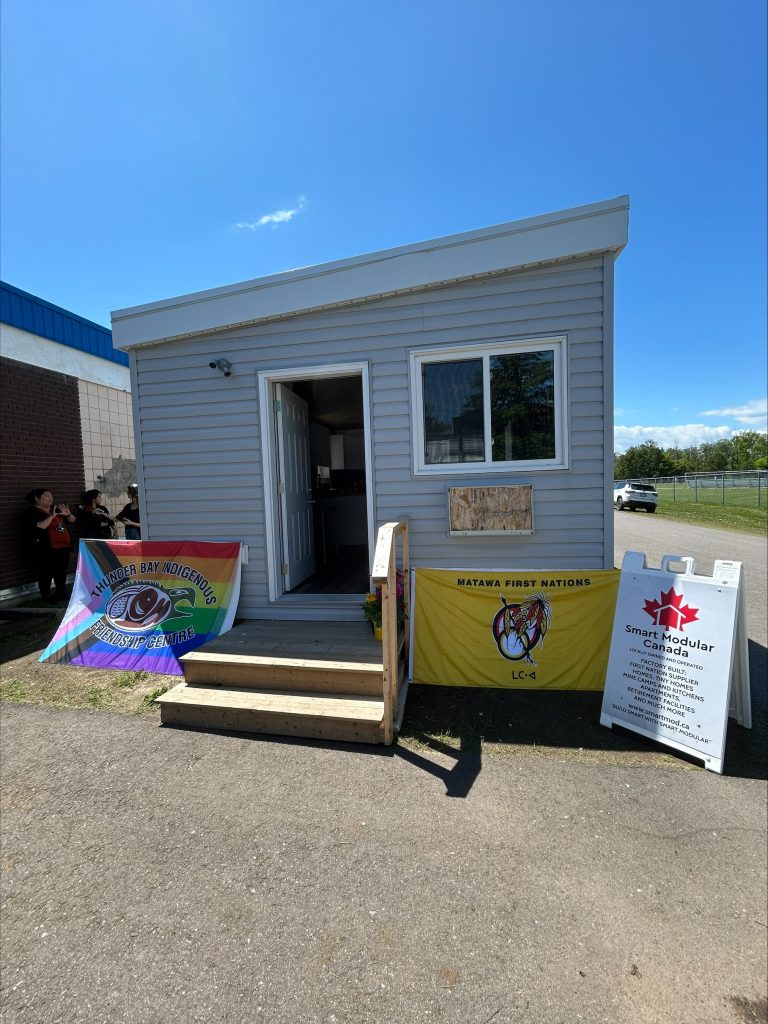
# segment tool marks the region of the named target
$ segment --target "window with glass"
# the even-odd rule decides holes
[[[563,385],[562,381],[564,338],[540,343],[494,345],[483,349],[447,349],[412,354],[412,362],[416,401],[418,444],[417,471],[434,472],[441,468],[464,467],[468,470],[521,466],[551,468],[564,465],[562,412]]]

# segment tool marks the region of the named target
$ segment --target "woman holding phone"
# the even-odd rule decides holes
[[[81,538],[92,538],[104,540],[112,539],[114,535],[113,530],[115,520],[109,513],[108,509],[101,504],[101,493],[96,489],[92,489],[85,492],[83,498],[83,504],[79,508],[77,517],[79,534]]]
[[[45,601],[49,600],[52,579],[55,586],[54,600],[59,602],[67,600],[66,579],[72,547],[72,541],[68,526],[76,521],[67,504],[55,502],[53,494],[49,488],[39,488],[31,491],[27,497],[30,506],[26,518],[28,536],[33,553],[38,585],[41,597]]]

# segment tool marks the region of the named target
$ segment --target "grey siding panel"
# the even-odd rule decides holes
[[[516,479],[510,482],[530,483],[534,484],[534,496],[535,500],[540,496],[544,499],[558,502],[571,501],[579,501],[585,493],[590,497],[586,500],[593,501],[598,493],[601,499],[603,494],[603,478],[596,474],[583,478],[590,481],[583,489],[576,484],[571,488],[563,487],[557,491],[547,487],[545,481],[532,474],[529,478]],[[467,482],[454,477],[452,480],[443,480],[442,488],[436,488],[434,480],[423,481],[414,481],[408,489],[408,497],[413,499],[414,506],[421,504],[424,494],[439,494],[441,501],[447,502],[445,487]],[[402,499],[403,491],[401,479],[393,483],[377,479],[377,500],[380,504],[384,501],[389,501],[391,506],[392,496]],[[472,480],[472,484],[479,486],[489,483],[486,479]]]
[[[550,507],[558,510],[555,514],[562,514],[562,509],[566,507],[568,516],[584,514],[592,514],[591,503],[602,498],[602,491],[578,493],[560,492],[548,495],[546,501],[542,500],[539,494],[535,494],[535,512],[538,526],[543,515],[551,514]],[[411,522],[423,517],[438,516],[442,521],[442,532],[447,533],[447,521],[446,517],[447,499],[444,492],[435,494],[421,495],[417,503],[412,502],[409,510]],[[379,496],[379,510],[391,509],[402,503],[400,499],[393,497]],[[383,515],[379,518],[391,518]]]
[[[194,459],[207,460],[212,452],[216,453],[217,460],[229,460],[241,462],[251,453],[256,457],[260,457],[260,446],[251,438],[206,438],[206,452],[191,448],[187,440],[172,441],[165,438],[147,443],[145,447],[145,458],[148,459],[154,456],[155,460],[166,460],[174,464],[179,464],[180,460],[179,456],[183,454],[185,461]]]
[[[589,416],[573,415],[571,423],[573,430],[595,431],[602,432],[604,421],[603,416]]]
[[[254,447],[250,452],[242,449],[216,452],[216,460],[212,464],[209,452],[201,452],[197,451],[185,453],[183,461],[179,459],[178,453],[164,451],[159,453],[149,452],[145,453],[145,461],[147,465],[170,467],[167,471],[173,475],[184,474],[186,469],[193,466],[212,472],[218,469],[228,472],[232,472],[234,467],[240,467],[250,459],[253,460],[261,458],[258,449]]]
[[[269,604],[257,372],[363,361],[369,366],[376,519],[378,523],[407,514],[411,520],[411,560],[416,566],[525,569],[593,569],[603,567],[604,469],[612,454],[604,450],[604,423],[613,410],[603,410],[603,260],[592,259],[539,268],[320,313],[135,350],[137,390],[137,425],[142,445],[148,538],[239,539],[249,546],[249,564],[244,567],[239,615],[289,617],[306,613],[301,603]],[[552,335],[568,335],[570,470],[500,475],[412,476],[411,407],[408,353],[412,348]],[[447,486],[506,483],[533,484],[535,532],[532,536],[457,538],[447,536]],[[314,614],[359,616],[356,604],[340,610],[316,602]],[[226,356],[234,366],[229,379],[207,366],[211,359]]]
[[[602,419],[604,411],[602,401],[595,401],[589,402],[583,401],[579,396],[578,405],[574,404],[572,408],[572,417],[584,416],[597,417]],[[611,408],[607,413],[611,417],[613,412]]]

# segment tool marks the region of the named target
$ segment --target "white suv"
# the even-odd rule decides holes
[[[650,513],[655,513],[658,502],[658,495],[653,486],[649,484],[639,483],[628,481],[618,481],[614,483],[613,496],[614,504],[617,510],[627,509],[634,511],[640,507]]]

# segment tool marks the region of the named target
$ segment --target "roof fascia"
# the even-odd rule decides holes
[[[112,312],[113,346],[122,349],[201,334],[375,298],[577,256],[611,251],[618,254],[627,242],[629,198],[623,197],[546,215],[292,271]]]

